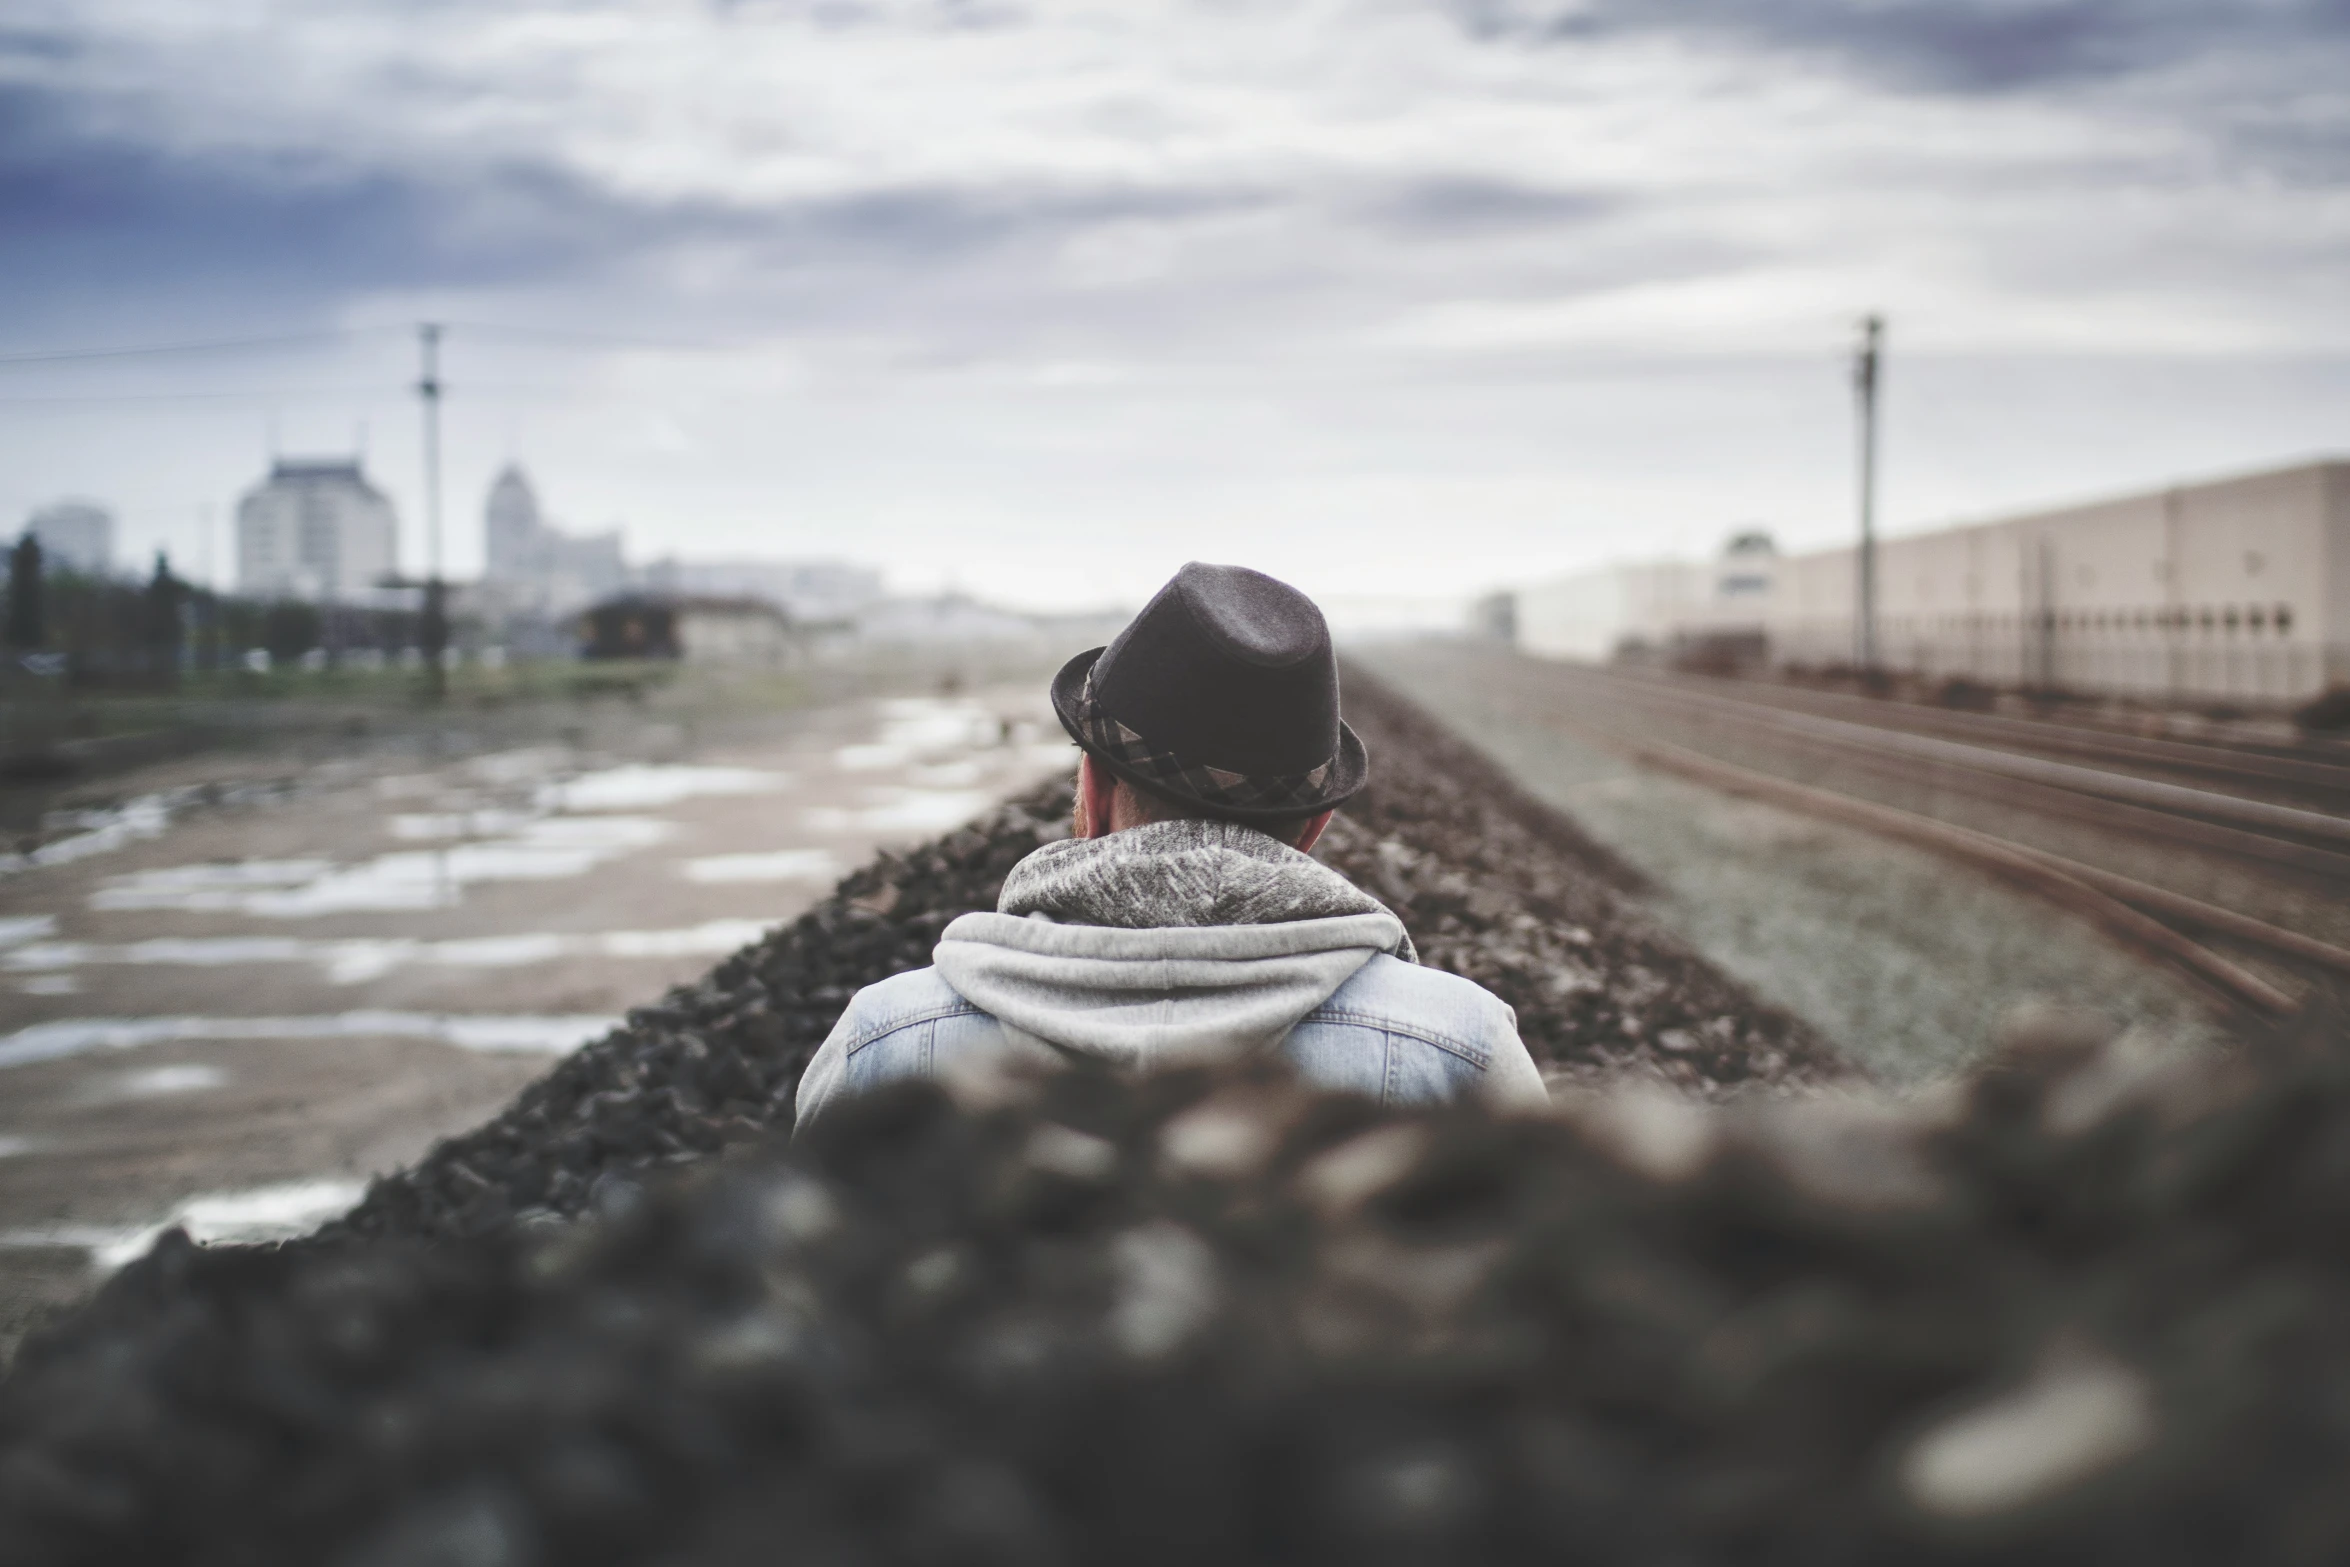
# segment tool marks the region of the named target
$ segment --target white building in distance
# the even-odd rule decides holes
[[[1708,568],[1696,563],[1669,560],[1608,565],[1531,584],[1517,592],[1514,617],[1515,640],[1527,651],[1549,657],[1601,662],[1617,655],[1668,647],[1682,627],[1708,615]]]
[[[619,531],[577,537],[553,527],[543,518],[535,492],[519,466],[509,464],[495,479],[484,504],[485,582],[498,600],[515,611],[551,617],[573,612],[625,587],[629,579]]]
[[[246,595],[324,601],[350,601],[366,597],[397,570],[397,520],[391,501],[367,481],[355,459],[277,459],[267,480],[240,499],[237,514],[237,582]]]
[[[89,576],[103,576],[112,569],[115,520],[111,512],[96,503],[74,500],[61,500],[33,511],[22,531],[38,540],[47,570],[67,570]]]
[[[875,568],[834,560],[763,561],[759,560],[685,561],[672,558],[654,562],[641,573],[646,586],[654,591],[679,595],[756,598],[771,604],[800,624],[840,624],[855,621],[884,599],[883,575]]]
[[[2165,700],[2297,701],[2350,678],[2350,463],[2337,459],[1879,540],[1876,602],[1877,660],[1884,669],[1934,679],[2115,693]],[[1758,539],[1737,539],[1716,563],[1616,566],[1521,588],[1514,607],[1519,645],[1544,656],[1601,660],[1635,648],[1682,652],[1709,640],[1758,632],[1756,654],[1780,665],[1849,666],[1856,660],[1857,549],[1848,545],[1778,558]]]
[[[1877,576],[1879,662],[1889,668],[1926,676],[2164,697],[2296,701],[2350,677],[2350,463],[2333,460],[1881,540]],[[1785,560],[1766,619],[1772,657],[1781,663],[1849,663],[1855,656],[1856,549],[1841,546]]]

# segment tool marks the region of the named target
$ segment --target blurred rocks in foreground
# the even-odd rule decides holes
[[[991,1084],[984,1103],[909,1084],[854,1104],[797,1146],[778,1138],[664,1179],[606,1178],[587,1213],[435,1244],[350,1238],[268,1251],[160,1247],[64,1332],[30,1346],[0,1400],[0,1560],[15,1562],[1502,1562],[2333,1561],[2350,1546],[2340,1475],[2350,1456],[2350,1063],[2337,1036],[2258,1042],[2227,1062],[2156,1058],[2061,1031],[2022,1039],[1972,1082],[1906,1109],[1841,1094],[1709,1105],[1653,1087],[1578,1094],[1553,1118],[1498,1121],[1473,1108],[1404,1113],[1304,1091],[1262,1070]]]

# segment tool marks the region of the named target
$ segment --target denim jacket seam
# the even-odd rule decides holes
[[[1457,1056],[1483,1070],[1490,1069],[1493,1054],[1458,1038],[1438,1034],[1384,1015],[1347,1008],[1336,1008],[1325,1005],[1309,1013],[1298,1026],[1320,1022],[1351,1023],[1412,1039]]]
[[[956,1016],[979,1015],[981,1010],[968,1001],[959,998],[952,1004],[929,1007],[901,1016],[896,1016],[872,1025],[852,1036],[843,1049],[844,1056],[852,1056],[894,1034],[925,1024],[933,1024]]]

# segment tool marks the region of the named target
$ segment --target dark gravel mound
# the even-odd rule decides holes
[[[1545,1071],[1586,1078],[1633,1068],[1698,1091],[1819,1081],[1855,1070],[1797,1020],[1765,1005],[1623,900],[1622,893],[1642,890],[1639,876],[1560,813],[1524,791],[1496,764],[1377,680],[1349,669],[1346,712],[1375,758],[1371,788],[1334,823],[1318,856],[1391,904],[1411,930],[1423,961],[1478,981],[1517,1009],[1521,1035]]]
[[[946,923],[972,909],[992,908],[1007,872],[1031,850],[1068,832],[1071,789],[1050,786],[930,845],[862,868],[813,910],[653,1005],[632,1011],[622,1029],[559,1065],[492,1122],[441,1145],[413,1169],[380,1181],[340,1229],[368,1235],[476,1233],[530,1213],[577,1213],[601,1176],[704,1157],[771,1126],[788,1125],[799,1073],[858,988],[925,963]],[[1375,756],[1375,787],[1333,827],[1323,858],[1396,907],[1428,962],[1481,981],[1514,1006],[1538,1063],[1575,1074],[1637,1064],[1691,1087],[1796,1081],[1835,1070],[1825,1049],[1624,906],[1614,889],[1630,875],[1563,817],[1520,792],[1499,770],[1369,679],[1350,673],[1348,711]]]
[[[885,855],[854,873],[811,911],[721,963],[703,979],[629,1013],[623,1027],[562,1062],[489,1123],[439,1145],[413,1169],[376,1181],[362,1204],[335,1228],[378,1236],[481,1232],[525,1215],[578,1213],[602,1176],[702,1158],[774,1126],[789,1128],[798,1077],[850,998],[864,985],[927,963],[943,927],[963,912],[992,906],[1009,869],[1042,843],[1069,835],[1071,788],[1050,786],[904,856]]]
[[[103,1295],[73,1338],[33,1346],[0,1394],[0,1563],[661,1564],[1730,1563],[2328,1563],[2350,1555],[2350,1042],[2337,1037],[2189,1070],[2056,1039],[1982,1077],[1939,1119],[1896,1119],[1835,1101],[1590,1099],[1575,1120],[1496,1121],[1472,1107],[1396,1114],[1244,1072],[1127,1083],[1067,1073],[987,1109],[959,1110],[928,1084],[862,1100],[795,1147],[778,1138],[658,1184],[606,1180],[589,1217],[441,1243],[366,1242],[210,1253],[171,1243]]]

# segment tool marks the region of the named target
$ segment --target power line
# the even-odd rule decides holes
[[[289,388],[273,387],[256,389],[44,395],[26,396],[0,395],[0,406],[95,405],[122,403],[197,401],[279,401],[292,398],[311,398],[344,400],[391,399],[402,395],[397,385],[330,388]]]
[[[348,339],[390,330],[386,328],[339,328],[297,333],[150,344],[0,354],[0,366],[43,364],[230,352],[310,344]]]
[[[387,325],[212,339],[21,352],[0,354],[0,369],[151,358],[228,354],[313,345],[386,335],[397,329]],[[466,335],[587,350],[622,348],[711,353],[738,350],[742,345],[693,339],[652,337],[543,326],[460,320],[443,325]],[[143,400],[148,397],[240,395],[232,393],[167,394],[104,394],[88,401]],[[81,400],[70,398],[0,398],[0,404]]]

